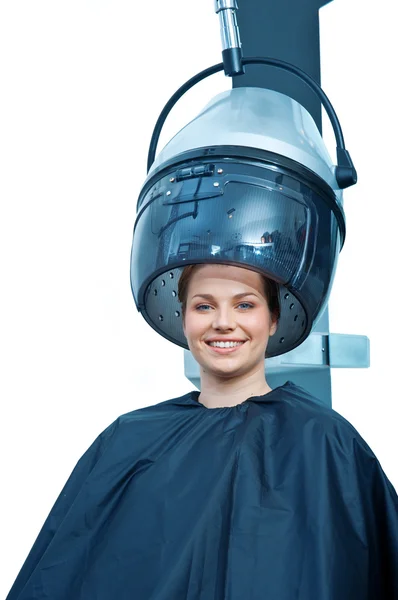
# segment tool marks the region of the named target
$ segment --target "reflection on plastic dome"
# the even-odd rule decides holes
[[[181,268],[186,264],[209,263],[233,264],[253,269],[275,280],[284,287],[282,304],[287,312],[283,319],[283,351],[276,347],[280,342],[276,338],[270,342],[270,352],[275,355],[292,348],[309,333],[309,328],[326,302],[330,287],[338,254],[339,232],[336,220],[322,194],[289,175],[254,165],[246,165],[244,178],[240,172],[241,164],[224,165],[222,177],[216,177],[217,169],[209,169],[205,176],[193,176],[179,181],[178,171],[158,179],[144,190],[140,200],[134,235],[131,265],[131,283],[136,304],[150,324],[168,339],[185,346],[176,287]],[[292,303],[287,288],[296,299]],[[166,283],[171,280],[172,290]]]
[[[273,274],[279,281],[288,282],[294,276],[299,276],[301,266],[310,266],[311,258],[306,250],[315,248],[308,244],[311,217],[309,208],[278,192],[232,182],[225,186],[225,194],[215,198],[174,204],[172,209],[153,203],[150,210],[152,224],[158,221],[163,223],[158,240],[157,267],[166,264],[171,266],[186,260],[201,261],[210,258],[224,262],[248,262]],[[264,221],[275,228],[264,232],[263,227]]]

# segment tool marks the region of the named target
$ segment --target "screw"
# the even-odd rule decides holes
[[[172,183],[175,181],[175,177],[172,177],[168,180]]]
[[[171,191],[167,191],[166,194],[168,196],[170,196],[171,195]]]
[[[214,182],[213,186],[215,187],[219,187],[220,183],[219,185],[219,182]]]
[[[217,171],[218,174],[222,174],[223,173],[223,169],[221,168],[220,167]]]

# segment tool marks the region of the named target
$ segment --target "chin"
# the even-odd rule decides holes
[[[251,372],[254,367],[255,367],[255,363],[251,363],[236,361],[227,363],[226,361],[218,363],[214,361],[202,361],[200,364],[203,369],[210,373],[222,375],[235,376],[241,376],[242,374]]]

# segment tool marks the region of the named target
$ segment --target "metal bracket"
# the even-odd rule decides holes
[[[285,354],[265,360],[267,373],[280,372],[288,368],[314,369],[314,368],[327,366],[331,368],[368,368],[370,365],[370,344],[369,339],[365,336],[360,335],[338,334],[325,334],[313,332],[300,346]]]

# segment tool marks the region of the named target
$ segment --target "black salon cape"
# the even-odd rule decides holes
[[[398,600],[398,497],[373,453],[355,429],[344,418],[289,381],[264,396],[250,398],[238,406],[208,409],[198,401],[198,391],[132,412],[118,418],[96,440],[79,461],[56,502],[8,596],[10,600]]]

